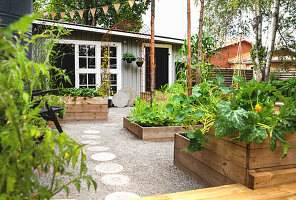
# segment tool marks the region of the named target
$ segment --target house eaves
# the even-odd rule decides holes
[[[33,24],[45,25],[48,26],[58,26],[63,27],[69,29],[84,31],[94,32],[104,34],[108,32],[108,29],[93,26],[77,24],[70,23],[64,22],[60,22],[48,20],[39,19],[33,21]],[[111,34],[113,35],[126,37],[139,38],[150,38],[150,35],[146,34],[136,33],[123,31],[117,30],[112,30]],[[163,36],[155,36],[155,41],[173,44],[178,44],[182,45],[184,42],[184,40],[176,38],[167,37]]]

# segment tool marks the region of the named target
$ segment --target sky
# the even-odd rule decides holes
[[[187,0],[155,0],[156,4],[155,5],[155,35],[161,36],[165,36],[170,37],[183,39],[186,38],[187,32]],[[191,30],[192,34],[197,33],[198,31],[199,8],[195,4],[193,0],[191,0]],[[144,24],[150,27],[151,21],[151,4],[149,8],[143,18]]]

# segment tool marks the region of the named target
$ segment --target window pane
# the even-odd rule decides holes
[[[110,84],[112,85],[116,85],[117,83],[117,74],[111,74],[110,79]]]
[[[79,55],[82,56],[86,56],[87,54],[87,46],[83,45],[79,45]]]
[[[95,79],[96,81],[95,77],[95,74],[88,74],[88,84],[94,84],[96,83]]]
[[[97,87],[93,86],[88,86],[88,88],[94,88],[95,89]]]
[[[88,58],[88,68],[94,69],[95,67],[95,58]]]
[[[117,59],[110,59],[110,68],[112,69],[116,69],[117,67]]]
[[[116,57],[117,55],[117,51],[116,47],[110,47],[110,57]]]
[[[110,89],[110,93],[112,97],[117,91],[117,86],[111,86]]]
[[[87,74],[79,74],[79,84],[82,85],[87,85]]]
[[[86,64],[87,66],[86,62],[86,58],[79,58],[79,68],[86,68]]]
[[[89,48],[88,52],[88,56],[95,56],[95,46],[88,46]]]

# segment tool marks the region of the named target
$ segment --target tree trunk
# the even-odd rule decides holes
[[[263,70],[262,64],[263,58],[260,58],[260,52],[262,49],[262,17],[260,0],[257,0],[257,1],[253,3],[253,23],[252,25],[255,36],[255,44],[253,47],[253,51],[254,57],[252,58],[253,68],[253,75],[256,81],[262,81],[264,71]]]
[[[279,10],[280,0],[274,0],[272,5],[271,8],[271,23],[270,30],[268,30],[268,37],[266,53],[267,52],[265,63],[265,75],[264,79],[265,81],[269,81],[270,79],[270,70],[271,62],[273,54],[275,41],[276,37],[276,33],[278,28],[278,24]]]
[[[200,6],[200,15],[199,22],[198,39],[198,63],[201,63],[203,61],[203,57],[202,40],[203,23],[204,7],[204,0],[200,0],[201,5]],[[201,81],[201,66],[197,66],[197,73],[196,71],[197,75],[197,83],[200,83]]]

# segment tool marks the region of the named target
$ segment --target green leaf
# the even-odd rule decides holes
[[[190,139],[191,139],[195,138],[194,133],[192,131],[188,131],[186,134],[186,136]]]
[[[174,109],[174,106],[170,103],[169,102],[166,106],[166,109],[165,110],[170,113],[173,113]]]
[[[220,84],[224,83],[225,79],[221,74],[216,74],[216,77],[219,83],[222,83]]]
[[[227,87],[219,87],[220,91],[224,94],[230,94],[233,92]]]
[[[193,115],[193,116],[198,117],[204,117],[205,115],[204,111],[197,109]]]
[[[175,118],[175,121],[178,123],[184,122],[183,121],[186,117],[187,116],[183,113],[178,113]]]

